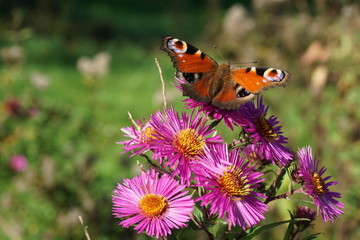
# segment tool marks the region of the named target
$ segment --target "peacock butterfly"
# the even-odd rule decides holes
[[[284,86],[290,77],[289,72],[274,68],[268,68],[250,67],[231,69],[229,63],[225,63],[220,65],[210,57],[199,49],[184,41],[170,36],[164,36],[162,39],[161,50],[165,51],[170,56],[174,66],[177,70],[177,77],[184,77],[185,83],[181,85],[184,96],[188,96],[196,101],[208,103],[218,108],[222,109],[233,110],[238,109],[240,105],[253,99],[262,91],[275,86]]]

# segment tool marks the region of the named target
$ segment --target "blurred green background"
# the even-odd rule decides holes
[[[263,93],[265,103],[271,106],[270,113],[278,115],[292,150],[310,144],[333,180],[341,182],[331,189],[342,193],[346,213],[332,224],[318,220],[312,232],[322,232],[318,239],[360,239],[359,216],[360,191],[356,181],[360,175],[360,6],[357,1],[345,0],[286,1],[282,0],[224,1],[217,0],[187,1],[102,1],[6,0],[0,2],[0,232],[0,239],[86,239],[77,216],[82,216],[92,239],[146,239],[146,235],[139,235],[130,229],[122,229],[111,215],[111,194],[117,183],[138,173],[136,161],[144,163],[144,159],[118,154],[123,150],[115,142],[125,140],[120,128],[131,125],[128,115],[129,110],[135,119],[147,118],[162,106],[161,84],[154,58],[158,58],[166,81],[168,101],[178,110],[182,110],[181,95],[171,84],[174,70],[167,55],[159,49],[162,35],[171,35],[190,42],[210,55],[219,62],[224,61],[218,52],[237,67],[256,60],[258,66],[276,67],[287,70],[293,75],[285,88],[272,89]],[[270,204],[269,221],[288,219],[287,209],[293,206],[291,201],[284,201],[280,204]],[[264,234],[257,239],[280,239],[286,229],[280,227],[275,231]],[[229,139],[237,135],[223,127],[219,131]],[[205,234],[194,232],[191,238],[206,239]],[[27,159],[27,166],[21,166],[20,159]]]

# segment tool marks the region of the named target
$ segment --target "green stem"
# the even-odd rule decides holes
[[[279,199],[286,198],[291,195],[293,194],[300,193],[302,190],[302,188],[298,188],[300,189],[292,190],[283,194],[278,195],[274,197],[269,197],[263,202],[266,204],[272,201]]]
[[[214,237],[202,223],[192,214],[191,215],[191,219],[202,229],[207,233],[208,237],[210,240],[214,240],[215,239]]]
[[[161,168],[154,163],[153,162],[148,156],[144,154],[140,154],[140,156],[144,157],[147,161],[149,165],[157,171],[163,174],[170,175],[171,175],[171,172],[169,172],[165,170],[162,168]],[[175,179],[178,180],[180,179]]]
[[[221,119],[213,121],[209,126],[208,129],[208,131],[212,130],[214,128],[221,122],[222,118]]]

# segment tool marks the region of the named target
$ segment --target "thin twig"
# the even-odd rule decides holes
[[[210,233],[206,226],[205,226],[192,214],[190,214],[190,218],[194,221],[195,224],[199,226],[199,227],[205,231],[208,236],[208,237],[210,240],[214,240],[215,239],[212,233]]]
[[[274,197],[270,197],[265,200],[264,203],[266,204],[272,201],[279,199],[286,198],[291,195],[294,194],[296,194],[302,192],[302,190],[300,187],[299,189],[293,190],[290,191],[283,194],[278,195]]]
[[[231,150],[235,148],[241,147],[245,147],[250,143],[248,142],[244,139],[235,139],[233,142],[228,145],[228,149]]]
[[[145,172],[146,171],[143,166],[140,162],[141,161],[137,160],[136,165],[143,171],[141,172]]]
[[[88,226],[85,226],[83,220],[81,216],[78,216],[79,220],[83,227],[84,232],[87,240],[91,240],[90,235],[89,235],[87,230]]]
[[[133,124],[139,132],[141,130],[140,126],[136,123],[132,116],[130,112],[128,110],[128,115],[130,120],[131,120]]]
[[[158,68],[159,73],[161,82],[162,84],[162,93],[164,105],[165,110],[167,107],[167,103],[166,98],[165,85],[164,80],[162,74],[162,70],[160,65],[157,59],[158,58],[155,58],[155,62]]]
[[[168,175],[171,175],[171,172],[166,171],[166,170],[161,168],[155,164],[153,162],[150,158],[150,157],[145,154],[138,154],[141,156],[145,158],[150,166],[154,169],[160,173]],[[175,179],[178,180],[179,180],[176,176],[175,175]]]

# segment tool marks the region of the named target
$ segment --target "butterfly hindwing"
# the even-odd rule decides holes
[[[224,84],[221,90],[212,100],[212,104],[217,107],[224,109],[235,109],[244,103],[253,100],[257,94],[266,89],[270,87],[279,86],[284,86],[290,76],[290,74],[282,70],[273,68],[265,68],[249,67],[247,68],[243,68],[231,70],[230,77],[223,76],[223,80]]]
[[[232,71],[232,77],[236,82],[242,86],[248,91],[252,93],[258,93],[270,87],[279,86],[284,86],[291,75],[287,72],[279,69],[270,68],[246,67],[248,68],[244,68],[236,69]]]
[[[212,77],[212,75],[211,74],[203,73],[199,79],[195,78],[195,81],[191,82],[185,82],[185,83],[181,85],[183,92],[183,96],[188,96],[193,99],[197,101],[202,102],[211,103],[212,96],[211,98],[210,81]],[[178,72],[177,76],[184,76],[184,75],[188,77],[189,75],[182,73]],[[195,77],[200,75],[194,74],[196,76]],[[186,77],[183,78],[186,79]]]
[[[212,104],[217,107],[223,109],[229,109],[227,110],[235,109],[239,108],[239,106],[246,102],[250,101],[256,97],[256,94],[254,94],[248,91],[242,86],[231,78],[232,77],[228,77],[226,78],[225,79],[224,84],[220,91],[214,97],[212,101]]]

